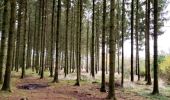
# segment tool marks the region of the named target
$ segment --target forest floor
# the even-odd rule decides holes
[[[93,79],[86,77],[88,75],[82,74],[82,77],[81,86],[74,86],[76,74],[73,74],[69,75],[65,78],[61,76],[60,79],[59,83],[52,83],[52,78],[47,77],[44,79],[39,79],[39,77],[33,73],[29,73],[24,79],[19,79],[19,74],[14,74],[13,72],[12,79],[12,92],[10,93],[4,92],[0,92],[0,100],[105,100],[107,96],[107,92],[105,93],[100,92],[100,83],[98,79],[95,79],[95,83]],[[163,94],[155,96],[150,95],[152,88],[152,86],[148,86],[144,85],[144,82],[136,82],[132,83],[130,82],[126,82],[124,88],[121,88],[118,81],[117,80],[115,85],[116,87],[115,93],[116,91],[116,96],[117,100],[170,100],[170,86],[167,87],[169,88],[165,88],[161,87],[161,92],[163,92]],[[38,85],[43,86],[36,89],[32,88],[28,88],[20,89],[25,85],[31,85]],[[108,82],[106,82],[106,89],[108,92]],[[95,76],[98,77],[100,76]]]

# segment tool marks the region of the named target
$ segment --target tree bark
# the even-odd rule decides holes
[[[70,0],[67,0],[66,3],[66,22],[65,26],[66,24],[65,38],[65,64],[64,68],[65,78],[68,73],[68,35],[69,21],[69,10]]]
[[[145,84],[150,85],[151,85],[151,81],[150,68],[150,0],[145,0],[147,1],[146,6],[147,6],[146,13],[146,32],[145,36],[146,48],[145,46],[146,52],[145,50],[146,58],[145,57],[146,61],[147,75],[147,83]]]
[[[158,48],[157,44],[158,36],[157,37],[158,31],[158,0],[154,0],[154,77],[153,90],[152,94],[158,94],[159,93],[158,82],[158,61],[157,63],[158,57]]]
[[[136,30],[136,73],[138,76],[138,82],[140,79],[140,74],[139,61],[139,31],[138,33],[139,29],[139,0],[137,0],[136,3],[136,28],[135,26]]]
[[[2,88],[3,91],[11,91],[10,85],[11,79],[11,73],[12,63],[11,63],[12,61],[13,45],[14,47],[13,38],[14,40],[13,36],[14,38],[15,28],[16,13],[16,0],[10,0],[12,10],[11,8],[10,26],[9,29],[9,34],[8,39],[11,41],[8,41],[8,45],[7,56],[7,60],[5,72],[4,81]]]
[[[134,24],[134,0],[132,0],[131,5],[131,79],[132,83],[134,80],[134,76],[133,63],[133,50],[134,46],[133,48],[134,42],[133,36],[134,34],[134,30],[133,32]]]
[[[106,46],[105,41],[105,34],[106,28],[105,30],[106,24],[106,0],[103,0],[103,20],[102,33],[102,79],[100,91],[102,92],[106,92],[105,85],[105,61],[106,63],[105,59],[106,57],[104,56],[108,53],[105,53],[105,47],[106,49],[105,44]]]
[[[25,72],[26,64],[26,47],[27,49],[26,45],[27,39],[27,34],[26,36],[27,32],[27,0],[25,0],[23,1],[24,5],[23,3],[24,7],[24,20],[23,24],[24,22],[24,27],[23,40],[23,52],[21,53],[23,53],[22,57],[22,61],[21,65],[22,69],[21,78],[22,80],[25,76]]]
[[[121,85],[123,88],[124,82],[124,27],[125,13],[125,0],[123,0],[122,7],[122,31],[121,29],[122,33],[122,57],[121,70]]]
[[[55,73],[53,82],[59,82],[58,77],[58,71],[59,63],[58,65],[59,59],[59,42],[60,28],[60,23],[61,15],[60,17],[61,13],[61,0],[58,0],[58,5],[57,18],[57,25],[56,38],[56,62]]]
[[[109,63],[109,69],[110,67],[109,72],[109,89],[108,98],[111,99],[116,100],[115,93],[115,84],[114,80],[115,74],[114,76],[115,70],[115,53],[116,49],[115,51],[116,47],[116,33],[114,33],[115,29],[114,31],[115,25],[114,27],[115,22],[114,24],[115,12],[115,0],[111,0],[110,5],[111,3],[110,16],[110,30],[109,39],[110,37],[109,42],[109,48],[110,46],[109,55],[110,53],[109,58],[110,56]]]
[[[0,58],[0,84],[4,83],[3,82],[3,69],[5,66],[6,58],[7,52],[6,54],[7,47],[8,47],[6,42],[7,42],[8,31],[8,27],[9,17],[8,18],[9,14],[9,1],[11,0],[4,0],[4,5],[6,5],[4,8],[3,15],[2,30],[1,43]]]
[[[95,73],[94,60],[94,31],[95,33],[94,29],[94,25],[95,13],[95,0],[93,0],[93,10],[92,23],[92,35],[91,40],[92,38],[91,43],[91,72],[93,79],[95,77]]]

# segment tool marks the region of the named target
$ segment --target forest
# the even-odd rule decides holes
[[[170,100],[170,47],[168,45],[168,36],[165,36],[170,30],[166,32],[165,27],[170,27],[165,22],[169,22],[170,0],[0,0],[0,100]],[[163,43],[169,51],[164,51],[160,46],[160,37],[166,37],[167,42]]]

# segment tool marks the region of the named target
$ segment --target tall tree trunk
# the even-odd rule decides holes
[[[93,0],[93,10],[92,23],[92,35],[91,39],[92,37],[91,46],[91,72],[93,79],[95,77],[95,73],[94,62],[94,31],[95,33],[94,29],[94,25],[95,13],[95,0]]]
[[[83,0],[80,0],[80,17],[79,30],[79,57],[78,55],[79,59],[79,71],[78,69],[79,73],[79,79],[81,79],[81,45],[82,31],[82,23],[83,19],[82,21],[83,17]]]
[[[3,17],[2,28],[1,43],[0,58],[0,84],[2,84],[3,80],[3,69],[5,66],[5,64],[6,60],[5,62],[6,55],[5,57],[7,48],[7,42],[6,44],[7,40],[8,32],[8,28],[9,16],[8,18],[9,14],[9,1],[11,0],[4,0],[4,3],[5,7],[4,5]]]
[[[40,56],[41,42],[41,22],[42,24],[41,18],[42,8],[41,10],[42,6],[41,8],[42,4],[42,0],[39,0],[39,13],[38,11],[39,15],[37,16],[39,16],[38,20],[38,24],[37,37],[37,41],[36,54],[37,55],[35,60],[36,62],[35,66],[36,64],[36,71],[38,74],[40,67],[40,58],[41,54]]]
[[[78,5],[77,12],[78,10],[77,15],[77,41],[78,39],[77,43],[78,41],[77,46],[77,77],[76,84],[74,85],[79,86],[80,86],[80,82],[81,68],[81,41],[82,27],[82,19],[83,15],[82,17],[83,11],[83,4],[82,0],[78,0]]]
[[[76,69],[77,73],[77,77],[75,85],[78,86],[80,86],[80,76],[79,69],[80,71],[79,60],[79,42],[78,44],[79,38],[79,31],[80,25],[79,27],[80,19],[80,0],[78,0],[77,3],[77,21],[76,34],[76,63],[77,71]]]
[[[132,83],[134,80],[134,76],[133,63],[133,50],[134,46],[133,48],[134,42],[133,36],[134,34],[134,30],[133,32],[134,24],[134,0],[132,0],[131,5],[131,79]]]
[[[24,25],[24,29],[23,27],[24,31],[23,36],[23,52],[21,53],[23,53],[22,57],[22,61],[21,65],[22,69],[21,78],[24,78],[25,76],[26,60],[26,50],[27,46],[26,48],[27,36],[26,38],[27,34],[26,36],[27,32],[27,0],[25,0],[23,1],[24,5],[23,3],[24,7],[24,23],[23,21]]]
[[[96,41],[95,39],[96,43],[96,44],[95,48],[96,46],[95,55],[96,55],[95,58],[96,56],[95,61],[95,68],[96,74],[97,74],[99,67],[99,59],[100,61],[99,56],[99,44],[100,30],[100,22],[99,24],[100,17],[99,19],[100,14],[99,5],[97,5],[96,10],[96,25],[95,23],[96,27]]]
[[[120,29],[120,23],[119,25],[120,18],[120,14],[118,13],[116,15],[116,22],[117,36],[117,71],[119,75],[120,73],[120,31],[119,33]],[[122,12],[120,10],[120,1],[117,1],[117,12]]]
[[[41,69],[40,72],[41,70],[40,75],[40,79],[43,79],[44,77],[45,62],[45,55],[46,41],[46,16],[47,18],[46,13],[46,0],[43,0],[42,3],[42,27],[41,31],[42,29],[41,33],[42,31],[41,35],[42,33],[41,38]]]
[[[147,7],[148,3],[148,0],[146,0],[145,11],[145,81],[149,80],[148,79],[148,68],[147,67],[148,63],[147,58],[148,60],[147,55],[147,51],[146,53],[147,49],[147,45],[146,38],[147,34],[146,36],[148,28],[147,23],[148,25],[148,18],[147,20],[148,16],[147,18],[148,11],[147,13],[148,9],[148,5]]]
[[[137,0],[136,3],[136,28],[135,26],[136,30],[136,73],[138,76],[138,82],[140,79],[140,74],[139,61],[139,31],[138,33],[139,29],[138,30],[139,26],[139,0]]]
[[[11,8],[11,16],[10,21],[9,34],[8,39],[11,41],[8,41],[8,45],[7,56],[7,60],[5,72],[4,81],[2,88],[3,91],[11,91],[10,84],[11,78],[11,74],[12,62],[11,64],[12,60],[13,46],[14,46],[13,39],[14,39],[13,36],[14,38],[15,28],[16,13],[16,0],[10,0],[12,10]]]
[[[21,47],[21,31],[22,27],[23,23],[22,25],[23,14],[20,13],[22,13],[24,8],[23,7],[23,0],[19,0],[18,3],[19,3],[18,6],[19,6],[18,13],[18,19],[17,32],[16,47],[16,55],[15,60],[16,58],[15,63],[15,70],[18,72],[20,66],[20,62],[21,54],[20,53],[22,48]]]
[[[69,21],[69,10],[70,0],[67,0],[66,5],[66,25],[65,38],[65,64],[64,68],[65,78],[68,73],[68,35]]]
[[[26,69],[30,68],[31,66],[32,52],[31,54],[32,44],[32,37],[31,24],[32,19],[31,18],[31,11],[29,11],[29,16],[28,29],[27,40],[28,38],[27,45],[27,56]],[[28,3],[30,4],[29,1]],[[29,7],[29,9],[30,9],[30,8]]]
[[[35,13],[35,17],[34,30],[33,43],[33,57],[31,58],[33,58],[32,62],[33,60],[32,65],[32,70],[33,72],[35,68],[37,73],[37,66],[34,64],[36,63],[35,60],[38,53],[37,47],[39,46],[36,45],[38,41],[37,40],[38,37],[37,34],[38,36],[37,31],[37,7],[38,9],[37,4],[39,2],[35,2],[35,10],[36,8]]]
[[[50,51],[51,55],[51,59],[50,72],[50,77],[53,77],[53,73],[54,63],[54,58],[53,57],[54,53],[53,48],[54,50],[54,21],[55,13],[54,15],[55,9],[55,7],[56,3],[55,5],[56,0],[53,0],[52,13],[51,27],[51,53]]]
[[[110,67],[109,72],[109,89],[108,98],[114,100],[116,100],[115,93],[115,81],[114,83],[115,74],[114,76],[115,70],[115,53],[116,49],[115,51],[116,47],[116,33],[114,33],[115,29],[113,28],[115,28],[114,23],[115,25],[114,21],[115,15],[115,0],[111,0],[110,5],[111,3],[110,16],[110,31],[109,38],[110,36],[109,43],[109,48],[110,46],[109,55],[110,53],[109,58],[110,56],[109,63],[109,69]]]
[[[125,0],[123,0],[122,7],[122,31],[121,29],[122,33],[122,62],[121,67],[122,65],[121,70],[121,85],[123,88],[124,80],[124,34],[125,30],[124,32],[124,27],[125,13]]]
[[[73,59],[72,60],[73,52],[73,48],[74,42],[73,44],[74,36],[73,31],[74,33],[73,29],[74,31],[74,26],[73,28],[74,24],[74,7],[71,7],[71,27],[70,31],[71,29],[70,40],[71,40],[70,45],[70,60],[69,58],[70,62],[69,64],[71,64],[69,66],[70,70],[70,74],[72,71],[73,65],[72,67]]]
[[[146,58],[145,62],[146,60],[145,64],[146,62],[147,74],[147,83],[145,84],[150,85],[151,85],[151,81],[150,68],[150,0],[147,0],[146,7],[147,5],[146,14],[146,30],[145,39],[146,43],[145,52],[146,55],[145,60]]]
[[[75,70],[75,46],[76,42],[75,44],[75,39],[73,39],[73,45],[71,46],[73,46],[72,59],[73,59],[72,64],[72,72],[76,71]],[[76,21],[76,12],[75,11],[77,10],[74,10],[73,23]],[[73,30],[74,28],[73,33],[75,33],[75,28],[76,24],[72,24],[74,25],[73,28]],[[73,34],[73,38],[75,38],[75,34]],[[73,8],[75,9],[76,7]],[[73,4],[75,5],[75,3]]]
[[[89,26],[90,28],[89,24],[89,20],[87,23],[87,38],[86,51],[86,57],[87,55],[86,60],[86,71],[88,74],[89,70],[89,60],[88,62],[89,58],[88,60],[89,56],[89,52],[88,54],[89,50]]]
[[[106,63],[105,59],[106,57],[104,56],[108,53],[105,53],[105,47],[106,49],[105,44],[106,46],[105,41],[105,37],[106,39],[105,34],[106,28],[105,30],[106,26],[106,0],[103,0],[103,20],[102,33],[102,78],[100,91],[102,92],[106,92],[105,85],[105,61]]]
[[[156,94],[160,93],[159,92],[158,83],[158,60],[157,62],[158,58],[158,49],[157,45],[158,35],[157,37],[158,33],[158,0],[154,0],[154,79],[153,88],[153,92],[151,93]]]
[[[61,13],[61,0],[58,0],[58,6],[57,19],[57,25],[56,38],[56,64],[55,71],[54,78],[53,82],[58,82],[59,81],[58,78],[58,71],[59,63],[58,65],[59,59],[59,47],[58,49],[59,45],[59,41],[60,29],[60,23],[61,15],[60,17]]]

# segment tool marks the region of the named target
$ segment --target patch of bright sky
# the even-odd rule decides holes
[[[159,54],[163,53],[170,54],[170,20],[168,20],[168,21],[164,23],[164,27],[162,29],[164,32],[164,34],[159,36],[158,39],[158,50]],[[130,40],[129,40],[125,42],[125,57],[130,57],[131,55],[131,46],[130,42],[131,44]],[[153,54],[153,40],[151,37],[150,40],[151,38],[150,43],[150,52],[152,56]],[[167,13],[166,18],[170,18],[170,5],[169,3],[166,9],[167,12],[168,10],[168,15]],[[140,57],[144,57],[143,58],[145,57],[145,53],[144,50],[142,51],[140,51]],[[170,3],[170,0],[168,0],[169,1]],[[135,56],[135,53],[134,54]]]

